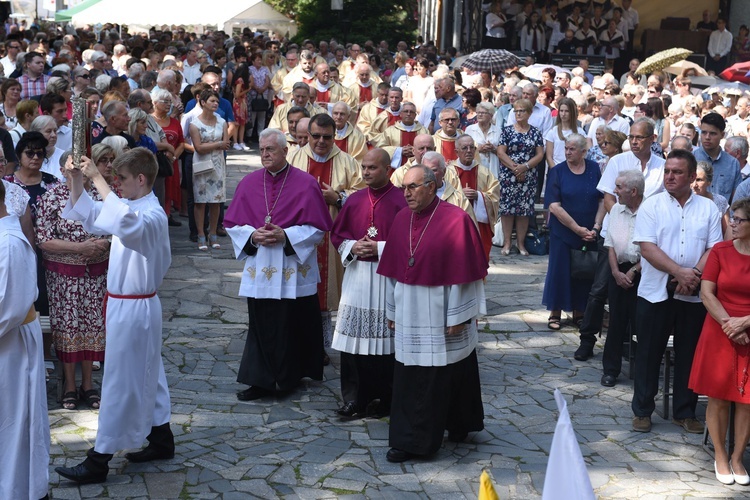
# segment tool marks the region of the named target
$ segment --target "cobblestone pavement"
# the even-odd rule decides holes
[[[702,436],[689,434],[655,415],[653,432],[643,435],[630,431],[632,382],[623,375],[614,389],[601,387],[601,341],[594,359],[584,363],[572,360],[578,335],[570,326],[557,333],[546,330],[547,314],[540,304],[546,268],[546,257],[501,257],[495,248],[487,284],[488,315],[483,321],[478,350],[485,415],[485,430],[471,435],[465,444],[446,443],[433,458],[394,465],[386,461],[388,421],[372,419],[341,423],[333,412],[341,403],[338,374],[339,356],[333,351],[322,382],[305,380],[299,390],[279,400],[239,403],[234,392],[246,388],[235,381],[246,332],[246,302],[237,296],[241,265],[232,257],[230,240],[222,238],[223,249],[202,253],[188,239],[186,218],[181,228],[170,228],[174,258],[172,266],[159,294],[164,308],[163,355],[172,397],[172,426],[178,446],[174,460],[132,465],[120,453],[112,460],[109,480],[103,485],[76,486],[53,473],[54,466],[77,464],[94,441],[98,414],[91,410],[65,411],[49,397],[52,432],[50,491],[52,498],[309,498],[476,498],[481,469],[490,471],[501,498],[533,498],[541,496],[547,460],[557,416],[553,392],[558,387],[565,397],[594,489],[601,498],[742,498],[750,491],[740,486],[722,486],[714,479],[711,456],[701,447]],[[229,194],[243,176],[260,165],[256,153],[229,155]]]

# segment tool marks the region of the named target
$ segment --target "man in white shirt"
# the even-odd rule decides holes
[[[183,63],[183,68],[182,72],[184,77],[181,91],[186,87],[194,84],[201,79],[202,74],[200,70],[200,64],[197,59],[197,54],[198,48],[193,44],[189,44],[186,58]]]
[[[709,56],[706,61],[706,69],[713,72],[718,75],[727,67],[728,61],[728,55],[731,50],[733,37],[731,33],[726,28],[726,21],[723,19],[717,19],[717,29],[710,34],[707,51]]]
[[[17,63],[16,59],[21,49],[21,45],[19,41],[14,39],[11,39],[6,42],[7,55],[0,60],[0,64],[2,64],[4,70],[4,74],[6,78],[10,76],[16,69],[16,65]]]
[[[628,134],[630,126],[628,120],[619,115],[619,105],[615,98],[610,96],[605,98],[602,102],[600,109],[599,116],[593,119],[590,125],[587,137],[588,148],[591,148],[595,142],[596,130],[602,125],[606,126],[613,130]]]
[[[731,156],[738,160],[740,167],[741,176],[743,181],[750,175],[750,167],[747,160],[749,149],[748,140],[742,136],[733,136],[726,140],[724,147],[724,151]],[[738,199],[736,194],[739,188],[739,186],[735,191],[735,198]]]
[[[604,206],[608,213],[617,201],[615,193],[616,180],[624,170],[638,170],[643,173],[645,184],[644,199],[663,190],[664,159],[651,153],[651,145],[656,138],[654,122],[647,118],[639,118],[630,128],[629,139],[631,143],[631,151],[616,155],[609,162],[597,187],[604,195]],[[608,228],[608,217],[605,217],[599,240],[599,252],[596,272],[589,296],[580,330],[580,346],[574,354],[574,358],[579,361],[585,361],[593,356],[593,348],[596,342],[596,335],[600,332],[603,320],[604,306],[608,293],[608,286],[612,277],[608,259],[608,251],[603,245]]]
[[[737,113],[727,118],[726,122],[729,129],[729,137],[734,136],[741,136],[746,137],[748,125],[750,125],[750,100],[746,97],[740,97],[735,107]]]
[[[713,201],[692,193],[691,184],[696,178],[697,161],[689,151],[675,150],[669,154],[664,169],[664,191],[645,200],[639,209],[633,240],[640,245],[642,272],[636,309],[636,330],[638,346],[634,368],[633,430],[637,432],[649,432],[659,383],[660,365],[670,334],[674,331],[673,423],[682,427],[689,433],[703,433],[705,426],[694,417],[698,396],[687,387],[694,354],[706,312],[698,294],[702,270],[711,247],[722,240],[720,214]]]

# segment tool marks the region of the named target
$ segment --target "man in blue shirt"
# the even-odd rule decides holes
[[[431,120],[429,126],[430,133],[433,134],[438,131],[441,127],[438,120],[441,111],[446,108],[452,108],[457,110],[460,116],[464,111],[462,104],[462,98],[455,90],[455,84],[452,78],[448,77],[443,78],[435,81],[434,88],[437,100],[434,106],[431,116]]]
[[[722,150],[720,142],[723,137],[726,124],[722,116],[717,113],[709,113],[702,118],[700,127],[701,131],[701,147],[694,152],[697,161],[706,161],[712,164],[714,171],[712,184],[709,189],[712,193],[724,196],[730,204],[735,190],[741,182],[741,169],[738,160]]]

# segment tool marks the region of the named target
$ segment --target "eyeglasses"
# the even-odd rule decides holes
[[[733,225],[737,225],[750,220],[750,219],[746,218],[732,217],[730,217],[729,222]]]
[[[310,137],[314,140],[318,140],[322,139],[327,141],[332,140],[334,136],[329,134],[310,134]]]
[[[77,76],[84,79],[88,79],[90,78],[90,74],[85,74],[83,75],[79,75]]]
[[[111,164],[114,162],[114,158],[110,157],[102,157],[96,162],[97,164],[101,163],[102,164]]]
[[[13,49],[20,50],[21,47],[16,45],[11,45],[7,47],[9,48],[7,49]]]
[[[426,181],[420,184],[414,184],[414,183],[404,186],[405,190],[412,192],[418,188],[430,183],[434,181]]]
[[[40,158],[45,158],[46,154],[47,153],[43,150],[25,150],[24,152],[26,156],[30,159],[35,158],[33,157]]]
[[[472,151],[476,150],[476,147],[474,146],[465,146],[458,149],[461,151]]]
[[[442,122],[456,122],[459,120],[456,118],[443,118],[438,121]]]
[[[524,113],[529,112],[525,109],[513,109],[514,113]]]
[[[638,141],[638,142],[646,140],[652,137],[652,136],[629,135],[628,135],[628,140],[631,142]]]

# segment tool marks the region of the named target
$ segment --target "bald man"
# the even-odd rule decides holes
[[[365,137],[356,126],[351,125],[348,121],[350,115],[351,109],[345,102],[340,101],[333,105],[331,115],[336,125],[334,142],[342,151],[352,156],[357,162],[361,162],[367,152],[367,147]]]

